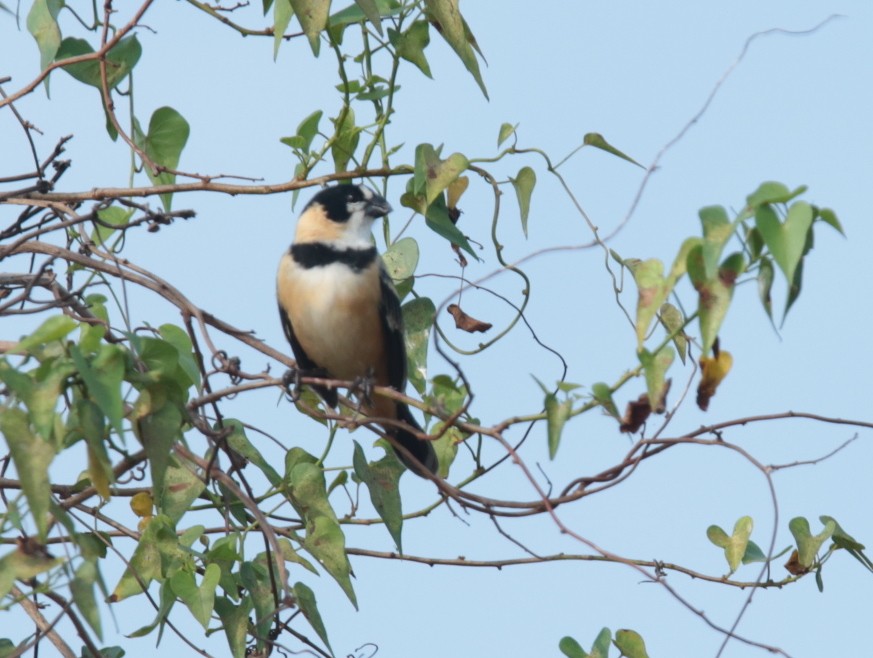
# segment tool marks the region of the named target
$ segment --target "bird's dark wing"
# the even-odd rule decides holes
[[[385,356],[387,363],[388,385],[400,392],[404,392],[407,379],[407,358],[404,335],[402,313],[399,300],[390,277],[384,267],[380,267],[381,302],[380,315],[383,325],[383,335]]]
[[[385,356],[387,363],[388,385],[400,392],[405,392],[407,377],[407,356],[404,337],[402,313],[399,299],[387,271],[382,267],[380,271],[381,301],[380,315],[383,323],[383,335]],[[385,429],[412,455],[413,461],[401,452],[396,453],[401,460],[410,470],[422,475],[422,468],[436,475],[439,465],[433,446],[429,441],[421,440],[409,431],[395,427]],[[402,403],[396,403],[396,418],[408,424],[416,430],[422,431],[418,421],[412,416],[407,405]]]
[[[289,343],[298,365],[298,370],[304,371],[304,374],[317,374],[321,367],[313,361],[305,352],[295,334],[288,314],[280,302],[278,306],[280,318],[284,332]],[[331,389],[321,386],[313,386],[312,388],[324,399],[326,403],[332,407],[336,407],[338,400],[338,395],[336,389]]]

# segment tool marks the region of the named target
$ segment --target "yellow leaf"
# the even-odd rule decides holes
[[[699,360],[702,372],[701,379],[697,393],[697,403],[700,408],[705,411],[708,407],[710,399],[714,396],[718,387],[727,375],[732,367],[732,357],[730,353],[726,351],[721,350],[713,357],[703,357]]]
[[[133,496],[130,502],[130,506],[133,512],[138,516],[144,519],[150,518],[153,514],[153,498],[150,492],[139,492]]]

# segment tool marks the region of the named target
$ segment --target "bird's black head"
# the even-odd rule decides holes
[[[324,189],[317,193],[306,206],[306,209],[316,204],[321,205],[325,210],[327,217],[334,222],[344,223],[357,214],[362,214],[374,219],[386,215],[392,209],[389,203],[382,197],[364,185],[344,184],[338,184]]]

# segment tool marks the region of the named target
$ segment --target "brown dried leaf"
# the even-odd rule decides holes
[[[648,395],[644,392],[637,400],[628,402],[620,427],[620,431],[624,433],[636,433],[646,421],[652,411]]]
[[[455,320],[456,327],[462,330],[470,333],[479,332],[486,332],[494,325],[474,318],[465,313],[458,304],[452,304],[447,307],[448,313],[452,315]]]
[[[796,576],[804,575],[810,571],[809,567],[802,565],[799,560],[798,551],[795,549],[792,553],[788,561],[784,566],[789,573]]]

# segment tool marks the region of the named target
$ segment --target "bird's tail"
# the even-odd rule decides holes
[[[437,474],[439,466],[437,457],[431,442],[417,438],[412,432],[396,427],[387,428],[391,435],[413,458],[408,457],[400,451],[396,451],[397,456],[406,467],[419,475],[423,469],[433,474]],[[423,431],[419,424],[411,414],[407,405],[403,404],[396,404],[396,419],[403,421],[419,431]]]

